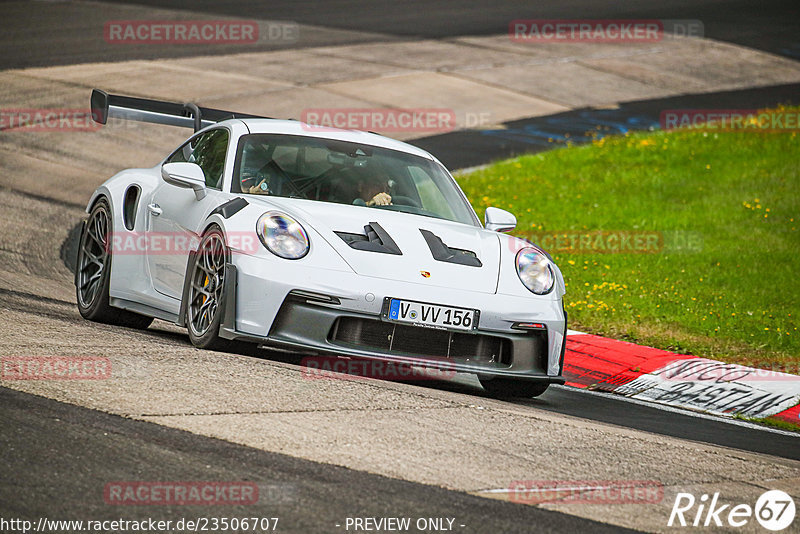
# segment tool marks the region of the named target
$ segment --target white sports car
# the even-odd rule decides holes
[[[111,117],[194,127],[196,133],[153,168],[123,170],[102,184],[92,195],[80,241],[75,280],[78,306],[83,318],[145,329],[155,317],[186,327],[192,344],[206,349],[244,342],[302,353],[373,359],[477,374],[485,389],[496,396],[538,396],[552,383],[561,383],[566,331],[563,276],[549,256],[533,244],[502,233],[513,229],[517,221],[511,213],[488,207],[483,227],[455,180],[437,159],[419,148],[372,133],[316,127],[292,120],[278,120],[180,104],[118,96],[96,90],[91,94],[94,119],[103,124]]]

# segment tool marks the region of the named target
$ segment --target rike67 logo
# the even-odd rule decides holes
[[[697,500],[692,493],[677,493],[672,509],[667,526],[696,527],[731,527],[738,528],[747,525],[754,518],[764,528],[771,531],[781,531],[792,525],[796,512],[795,503],[791,496],[781,490],[770,490],[762,494],[757,500],[753,508],[748,504],[719,504],[720,493],[716,492],[711,496],[704,494]]]

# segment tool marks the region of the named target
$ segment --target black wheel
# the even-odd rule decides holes
[[[480,382],[483,387],[491,396],[499,398],[528,398],[537,397],[543,394],[547,389],[549,385],[548,383],[511,379],[496,377],[479,377]]]
[[[76,297],[80,314],[86,319],[98,322],[141,329],[147,328],[151,323],[153,318],[109,306],[109,291],[112,250],[108,243],[109,233],[112,227],[111,213],[107,201],[103,199],[95,204],[83,229],[80,238],[76,266]]]
[[[194,259],[194,264],[189,271],[191,276],[187,293],[186,320],[190,340],[195,346],[206,349],[222,350],[230,347],[227,341],[219,337],[219,330],[222,313],[225,266],[229,255],[222,232],[218,227],[214,227],[203,236]]]

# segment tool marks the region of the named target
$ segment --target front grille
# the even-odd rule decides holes
[[[339,317],[333,325],[329,338],[331,342],[362,347],[395,354],[413,356],[447,358],[463,362],[511,364],[511,351],[510,342],[503,338],[480,334],[452,332],[436,329],[404,325],[377,320],[354,317]]]

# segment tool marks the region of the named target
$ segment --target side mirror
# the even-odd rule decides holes
[[[495,207],[488,207],[485,211],[485,226],[487,230],[499,232],[507,232],[513,230],[517,223],[516,218],[512,213]]]
[[[200,166],[195,163],[183,162],[177,162],[173,163],[165,163],[161,169],[162,178],[169,184],[184,188],[189,188],[193,189],[197,200],[202,200],[206,195],[205,177],[203,171]]]

